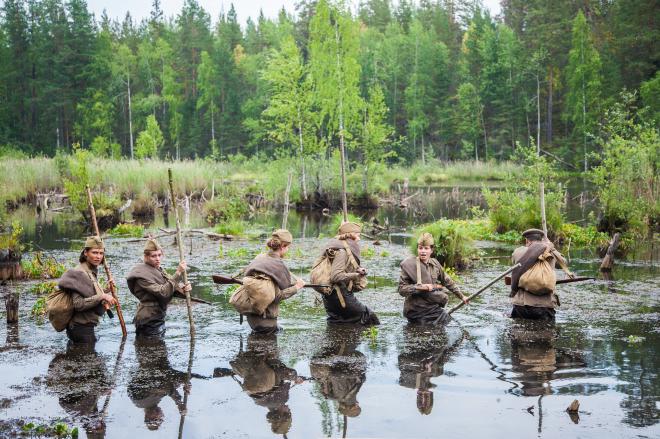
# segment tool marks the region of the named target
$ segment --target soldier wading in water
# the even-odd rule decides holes
[[[127,277],[128,287],[132,294],[138,298],[140,302],[134,320],[137,335],[150,336],[162,336],[165,332],[165,321],[167,306],[174,296],[186,298],[184,293],[193,289],[189,283],[185,285],[181,284],[183,274],[187,267],[186,262],[181,260],[173,277],[167,274],[161,266],[163,255],[162,247],[156,240],[150,239],[145,243],[143,262],[136,265],[129,273]]]
[[[512,318],[521,318],[537,320],[555,321],[555,308],[560,306],[559,299],[554,290],[554,281],[552,290],[546,292],[538,291],[532,292],[520,287],[519,282],[524,274],[538,263],[540,258],[545,259],[549,265],[550,275],[554,278],[554,268],[558,258],[562,268],[567,271],[565,259],[555,250],[554,246],[546,237],[543,231],[539,229],[528,229],[521,234],[525,239],[525,245],[515,249],[512,255],[513,264],[520,263],[522,267],[512,272],[511,291],[510,296],[513,307],[510,316]]]
[[[323,295],[323,302],[328,316],[327,323],[353,323],[367,325],[380,325],[377,315],[355,297],[354,293],[360,291],[366,287],[366,269],[360,266],[360,249],[359,244],[361,229],[360,225],[350,222],[346,222],[340,226],[337,236],[329,241],[323,251],[326,255],[332,252],[333,256],[330,277],[331,293]]]
[[[71,295],[74,311],[72,317],[67,326],[66,333],[72,343],[87,343],[92,344],[97,341],[94,329],[98,323],[106,308],[117,303],[110,293],[110,285],[115,282],[110,278],[108,287],[104,290],[100,285],[97,278],[98,268],[104,261],[104,245],[100,238],[94,236],[86,239],[85,246],[80,255],[79,260],[80,264],[76,267],[65,272],[59,282],[57,287]]]
[[[279,307],[280,302],[293,296],[304,286],[304,282],[301,278],[293,282],[291,274],[282,259],[289,249],[293,239],[289,231],[281,229],[273,232],[266,245],[270,250],[265,254],[258,255],[245,269],[244,287],[253,295],[254,303],[260,302],[259,310],[254,309],[250,312],[245,313],[248,323],[255,333],[273,333],[281,329],[278,325]],[[259,294],[259,287],[251,288],[250,278],[263,278],[264,276],[271,281],[265,284],[273,295]]]
[[[467,304],[467,299],[453,281],[444,271],[439,261],[431,256],[434,250],[434,239],[430,233],[422,233],[418,240],[417,247],[418,257],[411,256],[402,262],[398,291],[401,296],[405,297],[403,313],[410,323],[439,324],[446,315],[444,307],[448,301],[447,291],[451,292],[462,301]]]

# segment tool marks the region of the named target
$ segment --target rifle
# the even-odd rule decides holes
[[[505,276],[521,265],[518,263],[511,267],[481,288],[476,292],[468,297],[467,300],[469,301],[481,294],[484,291]],[[450,315],[465,305],[464,301],[460,303],[453,307],[447,314]]]
[[[197,297],[190,296],[191,303],[192,302],[194,302],[208,305],[212,305],[212,303]],[[186,299],[185,295],[181,293],[177,292],[174,295],[174,297],[185,299]]]
[[[107,260],[104,255],[103,261],[103,265],[110,287],[111,293],[116,302],[116,310],[120,323],[123,338],[127,338],[127,332],[125,323],[119,300],[117,295],[116,288]],[[101,239],[101,237],[98,225],[90,187],[87,184],[86,188],[88,201],[88,206],[90,213],[94,233]],[[105,308],[111,317],[112,314],[108,307]]]
[[[571,278],[561,279],[556,281],[556,284],[564,284],[578,282],[593,280],[596,278],[592,277],[574,277],[576,278]],[[506,276],[505,279],[505,285],[511,285],[511,276]]]
[[[242,280],[231,277],[220,275],[212,275],[214,283],[219,284],[236,284],[241,285],[243,284]],[[305,284],[303,288],[329,288],[329,285],[317,284]]]

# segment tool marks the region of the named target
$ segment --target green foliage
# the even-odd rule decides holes
[[[236,219],[232,219],[223,221],[216,225],[214,229],[216,233],[229,235],[236,236],[241,236],[244,234],[246,226],[244,221]]]
[[[651,115],[651,119],[656,125],[660,125],[660,71],[658,71],[653,78],[641,84],[640,89],[640,96],[644,105],[649,108]]]
[[[562,210],[564,201],[564,194],[558,183],[558,175],[552,163],[544,156],[537,156],[533,144],[529,147],[518,145],[515,158],[525,167],[520,173],[510,177],[508,186],[501,190],[490,190],[484,187],[483,192],[489,208],[489,217],[497,233],[515,232],[519,233],[529,228],[542,228],[540,200],[540,182],[545,181],[545,204],[548,233],[551,237],[561,229],[563,222]]]
[[[144,232],[145,230],[143,225],[138,224],[124,223],[120,223],[113,228],[108,231],[109,234],[113,236],[129,237],[140,238],[144,236]]]
[[[602,127],[604,135],[600,141],[603,151],[600,164],[591,171],[591,178],[597,188],[597,194],[602,206],[606,224],[602,227],[612,232],[618,230],[627,231],[638,240],[646,236],[649,225],[660,218],[660,186],[657,182],[660,165],[660,136],[657,127],[638,119],[631,110],[634,99],[633,95],[623,94],[621,103],[615,104],[606,114],[606,122]]]
[[[39,437],[44,436],[55,437],[63,439],[67,438],[78,439],[79,435],[79,431],[77,427],[71,427],[63,422],[57,422],[53,425],[39,424],[38,425],[32,422],[28,422],[22,426],[22,430],[23,434],[28,434],[31,436],[35,436]]]
[[[13,251],[15,253],[21,253],[25,247],[21,243],[21,236],[23,232],[23,228],[19,221],[13,221],[11,227],[10,233],[0,234],[0,249],[5,249]]]
[[[247,203],[243,198],[237,195],[232,196],[226,197],[228,198],[218,196],[212,201],[207,201],[203,207],[203,213],[206,220],[209,224],[214,225],[223,222],[236,220],[248,213]]]
[[[435,250],[434,255],[440,262],[443,266],[452,267],[460,270],[466,268],[469,264],[471,258],[478,255],[478,251],[474,245],[472,236],[467,221],[442,219],[433,223],[422,226],[416,229],[410,239],[410,248],[412,253],[416,255],[417,249],[417,239],[421,233],[427,232],[433,235],[435,242]]]
[[[365,245],[361,250],[361,258],[366,259],[370,259],[374,258],[377,254],[376,250],[373,246]]]
[[[157,120],[154,115],[149,115],[146,120],[146,126],[145,130],[139,133],[136,144],[135,155],[137,159],[152,158],[156,158],[164,141],[162,133]]]
[[[38,319],[42,319],[45,315],[47,311],[46,306],[46,296],[42,296],[37,298],[31,309],[31,315],[36,318]]]
[[[39,296],[46,296],[53,292],[57,289],[57,283],[53,281],[48,281],[46,282],[41,282],[33,286],[30,290],[30,292]]]
[[[332,216],[328,226],[330,234],[337,234],[339,228],[344,221],[343,218],[343,213],[337,213]],[[362,219],[359,217],[349,212],[348,215],[348,222],[354,222],[358,224],[362,224]]]
[[[582,247],[602,247],[606,246],[609,240],[609,237],[606,233],[600,232],[592,225],[584,227],[569,223],[564,223],[558,232],[555,240],[561,243],[566,244],[571,243],[571,246]]]
[[[26,278],[31,279],[56,279],[61,277],[66,270],[66,266],[64,264],[57,262],[54,258],[50,257],[44,260],[40,252],[37,252],[33,257],[28,260],[21,260],[21,267]]]
[[[111,158],[117,160],[121,158],[121,145],[115,142],[111,142],[106,138],[102,136],[97,136],[90,145],[90,151],[94,157],[101,158]]]

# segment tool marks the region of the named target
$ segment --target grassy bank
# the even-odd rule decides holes
[[[210,198],[214,180],[216,194],[226,192],[230,186],[239,188],[242,193],[254,192],[263,195],[266,199],[281,202],[283,198],[289,172],[293,172],[294,181],[291,188],[290,199],[295,202],[302,199],[301,175],[298,162],[292,158],[264,159],[237,156],[230,161],[218,162],[207,160],[187,160],[174,162],[159,160],[115,160],[90,157],[87,162],[87,171],[90,183],[97,190],[107,191],[126,199],[134,199],[142,195],[165,197],[167,193],[167,169],[172,167],[175,177],[175,188],[178,193]],[[501,180],[516,171],[517,166],[509,162],[450,162],[442,163],[433,161],[424,165],[418,164],[411,166],[379,166],[369,171],[369,178],[365,180],[365,170],[359,165],[351,169],[347,179],[349,193],[355,195],[367,193],[373,195],[386,195],[394,183],[408,179],[410,185],[428,185],[456,181],[484,181]],[[59,156],[55,159],[45,158],[5,158],[0,164],[0,185],[4,188],[3,201],[16,204],[31,199],[38,193],[54,191],[64,192],[64,178],[70,170],[69,156]],[[333,160],[306,160],[306,184],[309,197],[315,192],[338,195],[341,186],[337,162]]]

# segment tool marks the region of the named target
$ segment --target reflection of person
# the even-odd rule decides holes
[[[245,313],[248,323],[255,333],[272,333],[278,331],[279,304],[297,293],[304,285],[304,281],[298,278],[294,284],[291,274],[282,259],[289,249],[293,239],[290,232],[282,228],[273,232],[266,244],[269,249],[268,253],[257,256],[245,269],[245,277],[265,275],[269,277],[277,286],[274,299],[266,308],[262,315],[254,313]]]
[[[131,379],[127,387],[128,395],[135,406],[144,410],[144,421],[149,430],[157,430],[165,418],[162,410],[159,406],[161,400],[166,396],[172,398],[180,410],[184,410],[182,396],[177,390],[179,386],[187,382],[187,373],[176,370],[171,367],[165,342],[161,337],[137,337],[135,341],[135,350],[139,367],[131,373]]]
[[[561,255],[554,250],[554,246],[545,236],[544,231],[537,229],[528,229],[521,234],[525,239],[525,245],[515,249],[512,255],[512,263],[521,263],[522,267],[512,273],[511,298],[513,306],[510,317],[537,320],[555,320],[555,308],[559,306],[559,301],[555,291],[544,295],[533,294],[518,286],[519,277],[533,266],[538,259],[546,250],[550,250],[553,256],[547,259],[553,269],[556,261],[555,255],[564,263],[566,262]]]
[[[85,246],[80,255],[79,260],[80,264],[76,267],[65,272],[59,282],[58,287],[71,295],[74,311],[66,330],[67,335],[72,343],[96,343],[95,329],[105,311],[105,303],[109,306],[115,304],[115,300],[110,293],[110,284],[104,291],[98,282],[98,268],[104,261],[104,245],[100,238],[94,236],[86,239]],[[110,278],[109,284],[115,282]]]
[[[292,382],[297,383],[301,381],[295,370],[286,366],[279,358],[279,352],[277,346],[277,337],[273,334],[263,334],[253,333],[248,337],[247,350],[239,352],[235,359],[230,362],[234,376],[242,377],[241,388],[254,400],[255,404],[268,408],[266,417],[271,426],[272,432],[276,434],[286,434],[290,429],[292,422],[292,415],[287,403]]]
[[[357,399],[357,395],[362,385],[366,380],[367,363],[364,354],[356,349],[360,341],[361,329],[353,327],[334,327],[330,326],[327,331],[325,340],[319,351],[314,354],[310,361],[310,369],[312,376],[319,384],[321,392],[325,398],[337,401],[339,412],[348,417],[356,417],[362,412]]]
[[[323,295],[324,306],[326,310],[328,323],[345,323],[352,324],[357,323],[365,325],[380,325],[377,315],[355,297],[354,293],[363,289],[366,284],[366,269],[360,266],[360,248],[358,243],[360,239],[361,226],[351,222],[345,222],[339,227],[337,236],[326,244],[323,251],[325,254],[334,253],[330,275],[331,293]]]
[[[110,389],[105,363],[91,345],[69,343],[66,353],[57,354],[49,364],[46,382],[48,388],[58,396],[61,407],[72,416],[81,422],[89,438],[105,438],[105,425],[102,413],[99,409],[99,400],[102,395],[109,393]]]
[[[434,239],[430,233],[422,233],[418,240],[417,250],[418,256],[410,256],[401,263],[401,270],[398,291],[401,296],[405,297],[403,315],[412,323],[437,323],[445,314],[443,309],[448,300],[447,292],[451,292],[467,304],[467,299],[453,281],[444,271],[439,261],[431,256],[434,250]]]
[[[538,396],[551,393],[550,382],[557,367],[555,344],[556,336],[555,326],[535,324],[538,326],[513,326],[510,332],[512,357],[511,362],[513,371],[519,373],[522,387],[522,394],[526,396]]]
[[[190,284],[180,285],[183,274],[187,267],[185,261],[181,261],[177,268],[174,277],[167,274],[161,266],[163,251],[159,243],[154,239],[148,239],[144,248],[143,262],[132,268],[127,277],[128,289],[140,300],[134,320],[137,335],[154,336],[163,336],[165,331],[165,318],[168,305],[174,296],[185,297],[185,292],[191,290]]]
[[[417,390],[417,407],[420,413],[426,415],[431,413],[433,406],[433,385],[431,378],[443,375],[443,368],[451,353],[463,338],[457,340],[453,345],[449,346],[446,333],[440,328],[429,334],[428,329],[423,330],[418,326],[407,325],[404,329],[404,347],[398,358],[398,365],[400,372],[399,385]]]

